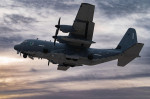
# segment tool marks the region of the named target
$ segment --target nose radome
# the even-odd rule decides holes
[[[16,50],[18,50],[18,45],[15,45],[14,48]]]
[[[17,44],[16,46],[15,44],[14,49],[17,50],[17,46],[16,48]]]

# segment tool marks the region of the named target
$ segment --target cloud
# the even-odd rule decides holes
[[[82,81],[86,81],[89,82],[87,81],[100,80],[116,80],[131,79],[140,78],[144,77],[142,78],[149,77],[150,77],[150,73],[139,73],[135,74],[123,75],[112,77],[106,77],[94,75],[89,74],[91,75],[85,75],[87,76],[83,75],[80,77],[77,76],[73,77],[74,76],[67,77],[63,77],[58,79],[57,77],[57,79],[53,79],[36,82],[39,83],[43,83],[44,84],[52,82],[64,82],[62,83],[68,82],[72,82],[73,83],[75,81],[80,81],[78,82]]]
[[[55,0],[41,0],[43,1],[35,0],[16,0],[25,6],[26,7],[34,8],[39,9],[44,9],[42,8],[50,9],[51,8],[55,10],[61,11],[68,10],[72,10],[77,8],[75,7],[80,5],[78,4],[73,4],[75,3],[68,4],[63,2],[70,2],[70,0],[61,0],[63,1]]]
[[[4,27],[10,28],[9,31],[10,34],[13,32],[17,33],[18,31],[18,33],[26,31],[29,27],[33,27],[33,24],[39,21],[35,20],[37,19],[29,16],[26,16],[21,14],[17,14],[11,13],[13,14],[4,14],[3,16],[3,20],[1,26]],[[8,32],[8,29],[5,28],[5,32],[7,30]]]
[[[26,26],[27,28],[30,24],[31,26],[31,23],[37,22],[35,18],[27,17],[22,15],[16,14],[5,14],[3,17],[2,23],[0,25],[0,46],[1,44],[0,50],[8,49],[9,48],[13,48],[14,45],[23,41],[24,39],[24,37],[23,32],[27,30],[24,30]],[[33,35],[28,36],[31,37],[33,37]],[[27,38],[27,33],[26,36]]]
[[[141,54],[142,57],[137,59],[133,61],[125,67],[121,68],[116,66],[116,61],[114,61],[94,66],[86,66],[70,68],[68,71],[56,71],[57,65],[50,65],[50,67],[47,67],[47,60],[40,61],[35,59],[34,61],[29,59],[25,59],[21,62],[16,61],[14,67],[14,64],[9,64],[5,66],[0,66],[0,96],[7,96],[11,99],[11,98],[18,99],[23,99],[60,98],[64,99],[68,98],[73,99],[84,97],[82,98],[91,98],[100,99],[98,98],[106,99],[110,98],[114,99],[119,98],[141,98],[148,99],[150,93],[149,91],[149,75],[150,77],[149,68],[149,48],[147,44]],[[8,50],[10,47],[13,51],[13,45],[19,43],[25,39],[37,37],[44,40],[51,38],[47,35],[52,35],[56,32],[54,26],[57,22],[59,16],[62,16],[61,24],[72,24],[77,12],[81,2],[89,2],[96,5],[94,22],[96,23],[94,37],[93,41],[96,41],[98,44],[93,47],[101,48],[105,47],[109,48],[112,47],[116,47],[119,42],[129,26],[137,28],[138,38],[144,43],[149,41],[147,34],[149,34],[149,15],[148,17],[149,12],[144,9],[149,9],[149,1],[139,1],[133,0],[129,1],[115,0],[100,0],[102,1],[94,0],[89,0],[87,1],[83,0],[79,1],[69,0],[61,0],[63,1],[55,0],[19,0],[9,1],[9,0],[3,4],[6,6],[1,6],[1,10],[0,14],[2,17],[0,20],[1,24],[0,25],[0,52],[5,55],[4,51],[6,51],[9,57],[13,57],[22,58],[18,55],[12,55],[13,52]]]
[[[23,38],[22,36],[14,35],[16,36],[4,37],[0,37],[0,44],[1,48],[0,49],[9,48],[14,46],[14,44],[18,43],[16,42],[20,42],[24,39]]]
[[[142,27],[148,30],[149,32],[150,28],[150,24],[149,21],[150,23],[150,18],[149,17],[143,18],[136,20],[138,22],[136,23],[138,27]]]
[[[31,23],[36,22],[36,19],[35,18],[27,17],[26,17],[22,15],[16,14],[13,14],[9,15],[5,15],[4,18],[4,22],[10,24],[21,24],[22,23],[27,24]]]
[[[150,69],[148,68],[149,64],[150,63],[146,64],[145,63],[144,61],[143,64],[137,65],[139,66],[135,65],[133,65],[137,62],[133,63],[133,61],[130,66],[131,66],[133,67],[129,67],[127,66],[123,68],[119,67],[114,67],[108,64],[107,68],[103,66],[107,66],[107,65],[101,65],[101,67],[102,68],[98,69],[99,66],[95,66],[89,70],[88,68],[90,67],[80,67],[86,71],[79,72],[79,73],[75,75],[71,75],[57,78],[53,78],[52,80],[52,78],[38,81],[37,82],[33,82],[33,84],[38,84],[38,83],[42,84],[55,83],[61,82],[62,83],[67,83],[82,82],[82,81],[86,82],[98,80],[100,81],[107,80],[111,81],[116,80],[116,81],[123,80],[136,79],[140,78],[141,79],[146,77],[150,77],[150,73],[148,72]],[[135,68],[138,68],[139,70],[134,71]],[[76,68],[72,68],[70,69],[74,69]],[[148,58],[149,59],[145,61],[147,61],[150,59]],[[140,64],[141,62],[141,61],[139,62]],[[144,68],[141,67],[144,66]],[[108,71],[109,73],[109,74],[107,73]],[[123,69],[126,68],[125,70]],[[92,71],[93,73],[90,72]],[[117,71],[116,73],[114,72]],[[137,63],[138,61],[139,61],[138,59]]]
[[[37,72],[37,69],[33,68],[32,69],[31,67],[30,72]]]
[[[0,28],[0,34],[6,34],[11,33],[19,30],[16,29],[13,29],[9,27],[1,25]]]
[[[51,94],[50,95],[47,91],[47,94],[42,95],[28,96],[24,97],[12,98],[13,99],[39,99],[43,98],[41,99],[51,99],[49,98],[57,99],[61,98],[62,99],[75,99],[79,98],[83,97],[81,98],[92,99],[90,98],[95,99],[100,99],[98,98],[105,99],[110,99],[108,98],[115,99],[121,99],[119,98],[124,99],[130,98],[139,99],[143,98],[145,99],[149,99],[150,93],[150,87],[133,87],[131,88],[126,88],[111,90],[103,89],[105,90],[96,89],[98,90],[92,90],[76,91],[66,91],[54,92]],[[38,92],[37,90],[33,90],[33,91]]]
[[[74,94],[77,94],[83,97],[82,94],[78,94],[83,92],[88,93],[89,96],[83,96],[86,97],[93,97],[97,98],[99,97],[108,98],[106,94],[103,93],[105,92],[107,93],[117,91],[115,92],[120,92],[118,97],[124,96],[122,93],[130,95],[129,94],[124,92],[130,92],[130,90],[134,90],[134,89],[134,87],[144,86],[148,86],[149,75],[149,64],[147,67],[145,64],[141,65],[142,64],[136,65],[136,62],[126,67],[122,68],[112,66],[110,63],[103,64],[91,67],[86,66],[80,67],[72,68],[68,71],[64,72],[54,70],[53,67],[49,67],[52,69],[48,69],[48,67],[41,64],[40,65],[38,60],[34,61],[33,61],[33,63],[38,62],[39,66],[36,65],[37,64],[30,66],[31,62],[29,66],[26,64],[30,61],[23,62],[23,65],[15,66],[4,66],[2,69],[0,66],[0,73],[1,71],[0,78],[1,76],[0,82],[1,86],[0,91],[0,97],[2,93],[3,94],[11,99],[16,99],[33,98],[33,99],[38,97],[47,99],[51,97],[55,98],[60,97],[64,98],[67,97],[71,98],[78,97]],[[150,92],[144,91],[141,93],[141,89],[144,90],[149,87],[142,88],[142,87],[138,89],[135,88],[135,90],[138,90],[138,95],[140,94],[147,94]],[[116,94],[114,97],[111,93],[110,96],[116,98]],[[71,96],[69,95],[68,97],[68,92],[70,92]],[[11,67],[15,69],[7,69]],[[146,69],[143,69],[143,65],[144,67]],[[34,69],[35,67],[36,66],[36,69]],[[131,97],[133,97],[132,94]],[[111,64],[113,63],[112,61]],[[30,70],[28,69],[31,68]],[[137,69],[134,68],[139,68]]]
[[[149,5],[150,1],[148,0],[142,0],[144,1],[138,0],[125,0],[127,1],[120,0],[114,1],[116,0],[102,0],[98,1],[96,0],[97,4],[98,2],[97,7],[98,5],[100,9],[102,9],[107,17],[112,17],[117,16],[117,17],[121,16],[125,16],[133,13],[138,13],[136,14],[141,13],[148,13],[146,12],[149,11],[144,9],[148,9],[150,8]]]

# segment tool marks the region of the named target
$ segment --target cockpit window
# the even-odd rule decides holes
[[[34,42],[32,41],[26,40],[21,43],[22,44],[33,46],[34,44]]]
[[[24,44],[28,42],[27,40],[26,40],[21,43]]]
[[[34,42],[30,42],[30,46],[33,46],[34,44]]]

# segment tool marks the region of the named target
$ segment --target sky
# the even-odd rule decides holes
[[[1,0],[0,3],[0,99],[60,99],[79,99],[83,98],[90,99],[131,99],[150,99],[150,51],[149,53],[150,45],[149,46],[150,38],[150,0]],[[55,26],[57,23],[60,16],[61,18],[61,24],[72,25],[76,15],[81,3],[89,3],[95,5],[95,12],[94,19],[95,25],[93,41],[97,42],[90,47],[94,48],[104,49],[107,48],[115,48],[129,27],[135,28],[137,33],[138,38],[138,42],[145,44],[140,54],[142,56],[136,59],[124,67],[117,67],[117,60],[93,66],[84,66],[71,68],[66,71],[58,71],[56,65],[52,64],[48,67],[47,64],[47,60],[29,59],[25,59],[18,55],[13,46],[20,43],[26,39],[34,39],[38,38],[41,40],[53,41],[52,37],[55,33]],[[60,31],[59,35],[68,35],[61,32]]]

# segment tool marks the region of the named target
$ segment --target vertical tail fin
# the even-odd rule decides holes
[[[137,43],[137,39],[136,30],[133,28],[129,28],[120,42],[116,48],[117,49],[122,49],[120,50],[125,51],[132,46]]]
[[[132,28],[129,28],[120,42],[116,48],[116,49],[120,49],[124,52],[122,54],[118,59],[118,66],[124,66],[126,65],[137,57],[139,57],[139,54],[142,49],[144,44],[142,43],[137,43],[137,39],[136,30]]]

